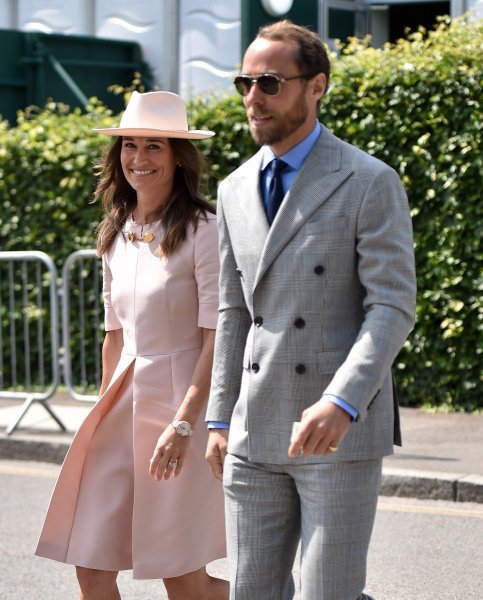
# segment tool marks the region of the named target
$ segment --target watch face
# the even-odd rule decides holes
[[[176,421],[172,423],[177,433],[182,436],[190,436],[192,433],[191,425],[186,421]]]
[[[189,435],[190,431],[190,426],[187,422],[181,421],[180,423],[179,421],[178,427],[179,433],[182,435]]]

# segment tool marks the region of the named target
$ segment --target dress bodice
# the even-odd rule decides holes
[[[144,356],[168,354],[199,347],[202,339],[201,327],[214,328],[216,324],[218,301],[218,272],[219,266],[216,221],[210,214],[208,220],[200,219],[197,229],[189,228],[185,241],[170,256],[163,256],[160,250],[160,242],[164,233],[161,221],[143,226],[128,218],[123,234],[118,234],[112,246],[103,258],[104,278],[104,293],[106,330],[123,328],[125,352]],[[141,241],[142,235],[149,240],[152,234],[152,241]]]

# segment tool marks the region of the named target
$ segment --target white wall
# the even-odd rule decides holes
[[[238,72],[241,59],[241,15],[240,0],[214,0],[201,2],[197,0],[181,0],[180,4],[179,79],[181,83],[180,92],[185,96],[190,96],[206,89],[214,90],[218,92],[228,89],[233,92],[231,82],[235,73]]]
[[[161,89],[177,91],[187,98],[192,95],[209,89],[233,91],[231,82],[233,73],[237,71],[240,60],[241,17],[240,0],[0,0],[0,28],[8,28],[49,33],[96,36],[106,38],[136,41],[141,45],[144,59],[150,64],[155,84]]]
[[[160,89],[177,91],[186,98],[198,93],[208,90],[233,92],[232,78],[239,68],[241,60],[241,3],[248,0],[0,0],[0,28],[96,36],[138,42],[142,47],[144,58],[151,66],[155,82]],[[458,16],[472,7],[482,16],[483,0],[451,0],[452,14]],[[324,16],[328,4],[340,2],[340,0],[319,0],[321,19],[321,32],[324,33]]]
[[[90,2],[81,0],[69,0],[68,3],[61,0],[19,0],[13,3],[17,8],[15,16],[17,23],[16,28],[29,31],[40,31],[46,33],[55,32],[65,34],[89,34],[90,22]]]
[[[95,0],[95,35],[101,37],[135,41],[139,43],[143,49],[144,59],[150,64],[156,84],[162,89],[172,90],[177,87],[176,64],[177,55],[172,61],[172,51],[171,36],[177,36],[177,26],[175,4],[169,0],[160,1],[146,0]]]

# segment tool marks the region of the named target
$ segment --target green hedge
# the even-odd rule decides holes
[[[59,266],[71,252],[83,248],[92,248],[95,243],[95,229],[101,214],[98,206],[89,204],[95,184],[92,166],[98,156],[105,141],[104,137],[92,134],[91,129],[99,123],[111,122],[108,111],[99,104],[93,104],[85,115],[78,108],[70,112],[68,106],[50,103],[41,111],[32,110],[19,114],[17,126],[9,128],[4,121],[0,130],[0,198],[1,204],[0,227],[1,248],[11,250],[41,250],[51,254]]]
[[[322,119],[337,134],[387,162],[399,172],[407,191],[412,209],[418,282],[417,322],[413,332],[399,357],[396,373],[404,401],[471,410],[483,406],[480,383],[482,372],[481,338],[483,313],[482,306],[481,251],[479,245],[482,223],[481,182],[482,165],[481,140],[482,54],[483,22],[467,24],[460,20],[449,26],[446,22],[428,35],[418,32],[395,46],[379,50],[370,49],[355,41],[347,47],[343,58],[337,65],[333,85]]]
[[[381,158],[399,171],[408,193],[413,217],[419,289],[416,326],[397,361],[396,374],[403,404],[427,404],[453,410],[483,408],[483,400],[478,391],[481,374],[482,283],[480,247],[482,213],[480,200],[481,150],[481,113],[480,108],[483,23],[459,21],[443,23],[433,32],[419,31],[396,45],[378,49],[369,48],[367,41],[352,40],[334,60],[331,88],[321,107],[321,119],[335,134]],[[0,128],[0,236],[2,249],[41,249],[53,255],[59,266],[72,251],[94,246],[94,229],[100,217],[100,206],[89,204],[94,185],[91,164],[97,160],[106,139],[91,132],[93,126],[109,126],[118,120],[95,100],[85,115],[58,105],[49,105],[42,111],[21,113],[17,127],[10,128],[4,123]],[[194,98],[189,107],[191,126],[208,128],[218,132],[214,138],[199,143],[211,166],[205,190],[214,199],[217,183],[257,149],[247,128],[243,104],[238,96]]]

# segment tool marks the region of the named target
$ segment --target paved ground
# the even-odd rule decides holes
[[[401,413],[404,445],[384,461],[382,495],[460,501],[483,502],[483,415],[426,413],[416,409],[402,408]],[[68,432],[61,432],[55,422],[40,404],[34,404],[22,419],[19,427],[10,435],[6,435],[5,429],[14,422],[21,412],[22,402],[0,399],[0,457],[21,460],[36,460],[61,463],[74,433],[94,403],[73,401],[67,396],[57,395],[48,403],[66,426]]]

